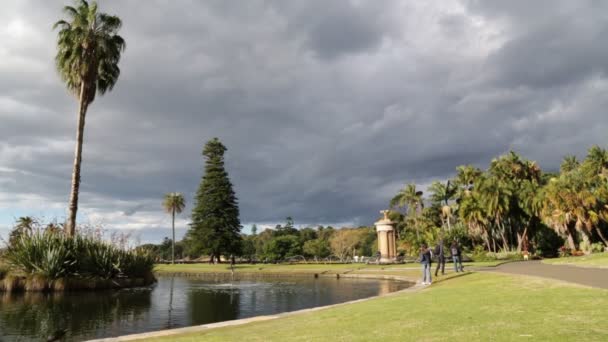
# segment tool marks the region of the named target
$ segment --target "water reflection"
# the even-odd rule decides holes
[[[63,332],[67,340],[78,340],[82,338],[81,332],[88,332],[87,336],[104,336],[111,335],[113,331],[118,328],[121,322],[134,320],[148,312],[151,304],[149,288],[143,290],[90,292],[74,293],[59,293],[51,294],[33,293],[13,294],[3,293],[0,300],[0,341],[4,341],[19,338],[19,341],[35,341],[46,340],[50,336]]]
[[[235,280],[220,277],[211,279],[176,277],[161,277],[154,289],[137,289],[91,293],[85,292],[46,295],[34,293],[12,295],[0,293],[0,342],[17,341],[43,340],[57,332],[66,331],[65,341],[78,341],[91,338],[98,338],[217,322],[260,315],[272,314],[337,303],[391,292],[405,288],[410,284],[383,280],[319,278],[269,278]]]

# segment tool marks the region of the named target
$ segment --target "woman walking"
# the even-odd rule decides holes
[[[429,285],[432,283],[431,272],[431,267],[432,261],[431,252],[426,243],[423,243],[420,249],[420,262],[422,266],[423,278],[422,285]]]

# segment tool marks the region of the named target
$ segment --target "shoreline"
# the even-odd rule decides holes
[[[50,293],[59,293],[71,291],[88,291],[111,290],[116,290],[128,288],[145,287],[151,286],[157,282],[156,278],[153,273],[149,276],[134,278],[105,279],[99,278],[68,278],[51,279],[41,276],[18,276],[7,274],[4,278],[0,279],[0,294],[6,293],[10,294],[31,292]]]

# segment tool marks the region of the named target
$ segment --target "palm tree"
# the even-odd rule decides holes
[[[430,185],[429,189],[431,192],[431,201],[441,207],[441,214],[442,222],[447,222],[448,230],[451,230],[451,223],[452,209],[449,204],[449,200],[450,200],[455,196],[456,192],[456,188],[448,180],[445,185],[440,182],[434,182]]]
[[[504,221],[510,209],[510,200],[512,193],[510,189],[501,181],[495,177],[490,176],[484,180],[479,188],[479,190],[481,201],[479,201],[485,205],[485,210],[488,215],[494,222],[499,229],[503,243],[504,252],[508,250],[508,240],[505,234],[506,230],[504,225]]]
[[[583,163],[583,169],[587,177],[593,177],[605,174],[608,167],[608,151],[605,150],[596,145],[590,148],[586,157]]]
[[[37,223],[37,221],[33,218],[29,216],[24,216],[26,217],[19,217],[15,228],[19,229],[23,231],[31,232],[34,228],[34,227]]]
[[[35,219],[29,216],[21,217],[18,218],[14,227],[10,234],[9,239],[9,244],[12,245],[22,237],[20,236],[31,234],[33,230],[34,230],[38,223]]]
[[[66,230],[68,235],[73,236],[75,232],[76,218],[77,213],[84,134],[85,118],[88,107],[94,100],[97,92],[101,95],[112,90],[118,79],[120,72],[118,65],[122,52],[125,48],[125,41],[117,33],[121,26],[121,20],[117,17],[98,12],[98,7],[96,2],[89,3],[85,0],[78,0],[75,7],[69,6],[64,7],[64,12],[70,19],[57,21],[53,28],[59,28],[57,46],[57,53],[55,59],[57,69],[68,90],[74,94],[78,99],[79,104],[75,154],[72,177],[68,219]]]
[[[175,193],[167,193],[164,198],[162,205],[166,212],[172,215],[172,264],[175,260],[175,215],[180,213],[184,210],[185,206],[185,199],[181,193],[173,192]]]
[[[390,205],[393,207],[406,207],[407,205],[409,215],[413,217],[415,226],[417,239],[420,239],[419,230],[417,217],[419,211],[424,207],[423,198],[422,199],[423,191],[416,191],[416,185],[412,183],[406,185],[391,201]]]
[[[460,205],[459,213],[461,220],[467,224],[470,236],[480,236],[483,240],[489,252],[492,251],[489,238],[490,238],[490,234],[488,230],[488,223],[487,216],[483,208],[480,204],[478,192],[474,192],[473,194],[464,198]]]
[[[580,163],[574,155],[566,155],[563,159],[563,160],[560,167],[560,172],[563,173],[567,173],[572,171],[576,169],[580,166]]]

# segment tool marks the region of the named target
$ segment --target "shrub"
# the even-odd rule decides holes
[[[532,238],[532,244],[535,250],[535,254],[539,255],[543,257],[554,257],[558,256],[559,248],[564,245],[564,240],[552,229],[542,224]]]
[[[29,274],[38,274],[55,279],[74,272],[76,261],[75,251],[73,242],[62,234],[49,234],[39,231],[29,234],[23,234],[13,241],[6,253],[6,257],[7,261],[17,268]]]
[[[579,246],[580,250],[586,253],[591,253],[591,243],[588,241],[585,240],[581,242]]]
[[[123,255],[121,265],[121,274],[128,275],[131,277],[144,278],[152,276],[152,272],[154,265],[154,258],[152,254],[146,251],[136,250],[132,251],[123,251]]]
[[[569,247],[563,246],[559,248],[559,256],[562,257],[567,257],[572,255],[572,251]]]
[[[500,261],[519,260],[523,260],[523,253],[515,251],[501,252],[493,253],[495,252],[486,252],[483,248],[483,246],[476,246],[475,250],[474,248],[472,259],[475,261]]]
[[[109,279],[137,277],[148,277],[152,272],[154,260],[150,254],[135,250],[127,250],[92,236],[78,235],[72,238],[46,231],[37,230],[29,234],[23,234],[9,247],[6,253],[6,260],[18,270],[30,275],[36,275],[52,280],[70,277],[87,277]]]
[[[590,252],[593,253],[600,253],[604,252],[605,248],[605,245],[602,243],[598,243],[600,242],[591,244],[590,248]]]

